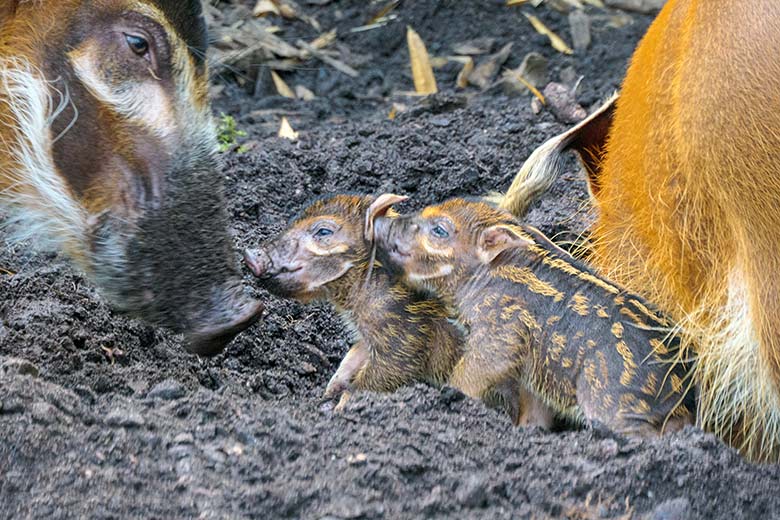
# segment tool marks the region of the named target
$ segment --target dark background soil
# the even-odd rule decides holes
[[[639,442],[592,430],[550,433],[512,428],[507,418],[453,392],[418,386],[389,395],[359,394],[340,416],[321,411],[318,397],[348,346],[347,333],[326,305],[303,306],[256,292],[269,308],[266,317],[215,359],[200,359],[183,351],[179,337],[113,313],[90,284],[55,255],[31,252],[30,243],[0,248],[0,517],[201,518],[451,518],[780,518],[780,467],[751,465],[710,435],[692,428],[656,441]],[[632,24],[609,28],[610,17],[622,12],[591,10],[594,43],[586,53],[566,58],[548,47],[547,39],[533,32],[521,11],[532,12],[568,40],[567,17],[548,8],[509,9],[498,1],[404,1],[395,11],[399,18],[381,29],[351,34],[349,28],[364,24],[371,13],[364,0],[349,0],[322,7],[303,5],[326,29],[339,27],[339,45],[364,58],[355,80],[314,61],[282,76],[291,85],[304,84],[319,97],[309,103],[247,92],[229,71],[215,78],[215,109],[235,116],[249,152],[230,151],[223,155],[236,248],[255,246],[283,228],[287,220],[316,195],[338,192],[397,192],[413,196],[412,207],[459,195],[504,189],[534,146],[564,128],[550,113],[532,114],[529,96],[507,97],[498,89],[454,91],[455,68],[439,69],[436,76],[443,93],[417,101],[401,93],[413,89],[404,37],[407,23],[418,31],[434,55],[449,54],[453,44],[481,36],[496,37],[496,47],[515,42],[508,66],[515,67],[533,49],[550,58],[551,80],[557,80],[568,66],[584,77],[579,99],[587,109],[618,86],[628,58],[652,17],[631,13]],[[588,220],[586,195],[575,165],[531,212],[527,220],[566,241],[584,229]],[[313,38],[317,33],[303,22],[278,20],[284,39]],[[295,143],[275,136],[282,114],[301,135]],[[403,102],[409,109],[391,121],[387,116],[393,102]]]

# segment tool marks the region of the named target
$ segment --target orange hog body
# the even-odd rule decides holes
[[[632,59],[616,108],[601,170],[591,175],[591,190],[599,216],[593,231],[593,261],[601,273],[642,294],[682,324],[697,358],[697,379],[702,400],[700,422],[755,459],[778,460],[780,453],[780,135],[780,3],[775,0],[669,0],[642,40]]]

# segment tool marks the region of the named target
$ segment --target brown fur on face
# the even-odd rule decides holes
[[[243,296],[228,234],[222,182],[215,172],[215,136],[207,95],[208,78],[204,59],[207,37],[199,0],[74,0],[4,1],[0,5],[0,204],[9,209],[19,234],[64,250],[118,308],[188,334],[190,349],[202,354],[218,352],[232,336],[258,318],[260,305]]]
[[[602,423],[619,432],[637,435],[652,435],[693,422],[693,395],[689,391],[687,369],[674,358],[680,341],[671,334],[670,324],[638,296],[627,292],[575,261],[535,229],[520,225],[510,214],[481,202],[453,199],[404,218],[378,219],[375,226],[380,259],[400,274],[407,283],[433,291],[458,310],[460,320],[469,331],[465,357],[453,373],[452,384],[475,398],[509,379],[520,378],[529,391],[558,412],[571,418]]]

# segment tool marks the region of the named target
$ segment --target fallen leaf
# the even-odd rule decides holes
[[[295,8],[298,7],[282,0],[272,0],[281,15],[286,18],[291,19],[299,18],[298,10]]]
[[[253,16],[258,17],[269,15],[269,14],[280,15],[280,12],[275,3],[270,0],[258,0],[253,10]]]
[[[580,0],[555,0],[559,5],[552,5],[552,7],[560,11],[567,12],[572,9],[583,9],[584,7]]]
[[[605,4],[600,0],[582,0],[583,2],[602,9],[605,9]]]
[[[444,67],[449,63],[450,59],[449,57],[436,56],[438,57],[430,57],[430,61],[432,68],[437,69]]]
[[[455,54],[462,55],[469,55],[486,54],[490,52],[495,44],[496,40],[495,38],[486,37],[482,37],[453,45],[452,49]]]
[[[456,83],[457,87],[462,88],[466,88],[468,85],[470,75],[474,69],[474,62],[470,56],[464,64],[456,79]]]
[[[568,55],[573,54],[573,50],[554,32],[542,23],[536,16],[525,13],[524,14],[536,31],[540,34],[546,35],[549,39],[552,46],[555,50]]]
[[[528,2],[528,0],[507,0],[506,5],[507,6],[517,6],[522,5]]]
[[[407,26],[407,40],[410,56],[411,67],[416,93],[422,95],[434,94],[438,92],[438,89],[428,53],[424,43],[418,34],[409,26]]]
[[[302,9],[292,0],[271,0],[276,6],[282,17],[289,19],[299,19],[312,26],[315,30],[320,31],[321,29],[320,25],[316,19],[303,13]]]
[[[312,47],[319,50],[324,48],[332,44],[336,40],[337,34],[337,29],[332,30],[322,34],[310,43]]]
[[[275,71],[271,71],[271,75],[278,94],[284,97],[293,99],[296,97],[293,91]]]
[[[484,59],[469,76],[469,82],[478,87],[484,89],[490,85],[501,67],[507,61],[513,45],[511,42],[502,47],[500,51]]]
[[[314,57],[347,75],[354,78],[359,76],[359,73],[353,68],[341,61],[331,57],[323,52],[315,48],[302,40],[297,40],[297,45],[306,51],[307,51]]]
[[[280,128],[278,134],[279,137],[287,139],[294,141],[298,139],[300,133],[294,131],[286,117],[282,117]]]
[[[315,99],[315,94],[309,89],[302,85],[295,85],[295,94],[297,98],[306,101],[310,101]]]
[[[384,18],[399,5],[400,1],[398,0],[393,0],[383,7],[367,21],[365,25],[372,25],[380,21]]]
[[[512,76],[525,86],[541,103],[543,105],[547,104],[544,95],[533,85],[521,75],[519,73],[512,71]]]

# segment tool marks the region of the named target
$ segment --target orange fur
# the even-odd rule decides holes
[[[703,425],[730,440],[752,458],[777,459],[780,445],[780,254],[780,66],[780,4],[774,0],[669,0],[636,50],[618,102],[595,202],[600,214],[594,230],[593,261],[604,274],[641,293],[683,324],[698,350]]]

